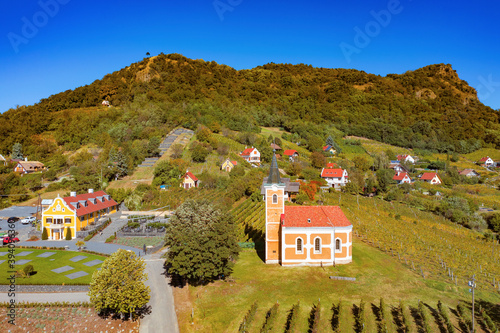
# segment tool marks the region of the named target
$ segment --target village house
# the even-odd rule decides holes
[[[21,174],[25,174],[37,172],[45,170],[46,168],[43,163],[36,161],[27,161],[27,157],[24,161],[18,161],[15,167],[14,168],[14,172],[16,172]]]
[[[397,155],[397,160],[400,162],[404,162],[408,163],[415,164],[415,158],[409,155]]]
[[[334,187],[335,189],[339,189],[344,186],[349,182],[347,170],[344,170],[340,168],[333,169],[331,168],[323,168],[321,172],[321,178],[325,179],[329,187]]]
[[[187,189],[194,187],[198,187],[200,182],[199,179],[190,172],[188,171],[187,170],[183,177],[181,178],[183,179],[180,185],[180,187]]]
[[[295,150],[291,149],[287,150],[286,149],[283,153],[283,155],[288,157],[289,161],[292,162],[297,161],[299,157],[299,153]]]
[[[442,183],[442,181],[438,174],[434,172],[425,172],[420,178],[420,180],[427,182],[434,185],[438,185]]]
[[[271,149],[276,150],[281,150],[282,148],[278,145],[273,142],[273,143],[270,144]]]
[[[480,159],[479,164],[484,165],[486,167],[490,167],[495,165],[495,163],[493,159],[492,159],[488,156],[487,156]]]
[[[233,168],[237,165],[237,161],[232,161],[228,158],[222,163],[221,168],[221,170],[223,170],[227,172],[231,172]]]
[[[328,145],[324,146],[323,145],[322,149],[324,152],[329,153],[333,155],[337,152],[336,151],[332,146]]]
[[[284,266],[326,266],[340,264],[346,264],[352,262],[352,225],[338,206],[285,206],[285,192],[286,186],[280,178],[276,157],[273,156],[269,176],[263,185],[266,207],[265,264],[280,264]]]
[[[77,195],[76,192],[71,192],[70,196],[61,198],[58,196],[42,213],[42,227],[47,229],[48,240],[58,240],[65,239],[68,228],[71,229],[72,240],[76,238],[77,232],[82,230],[91,224],[95,223],[99,218],[116,212],[118,208],[118,204],[107,194],[103,191],[94,192],[93,189],[89,189],[88,193]]]
[[[393,178],[397,183],[397,184],[401,184],[406,183],[411,184],[412,181],[407,172],[399,172],[395,174]]]
[[[404,165],[400,164],[400,162],[396,160],[392,161],[390,161],[389,165],[389,169],[393,169],[395,172],[396,173],[400,173],[404,172],[409,173],[409,171]]]
[[[256,148],[252,147],[253,148],[247,148],[242,152],[239,155],[248,162],[251,163],[261,164],[260,163],[260,153]]]
[[[110,106],[110,102],[106,100],[103,100],[101,104],[102,104],[102,106],[110,107],[108,106]]]
[[[472,169],[465,169],[458,173],[461,175],[464,176],[471,178],[472,177],[480,177],[480,174],[476,171]]]

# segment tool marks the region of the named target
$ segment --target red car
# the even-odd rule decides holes
[[[6,235],[3,239],[3,245],[5,245],[11,243],[15,243],[20,241],[18,237],[11,238],[7,236]]]

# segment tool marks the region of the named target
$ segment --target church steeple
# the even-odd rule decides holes
[[[271,164],[270,171],[267,181],[268,186],[269,185],[274,184],[282,184],[280,178],[280,174],[278,166],[276,157],[275,150],[273,150],[273,155]]]

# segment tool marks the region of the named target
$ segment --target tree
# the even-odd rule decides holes
[[[169,271],[179,275],[192,283],[200,283],[212,281],[221,275],[225,277],[231,274],[234,265],[233,261],[237,258],[239,250],[236,233],[236,226],[232,215],[221,211],[205,200],[199,201],[187,200],[178,208],[170,219],[165,239],[166,244],[169,248],[167,255],[167,262],[171,267]]]
[[[301,173],[302,169],[302,164],[301,166],[300,162],[292,162],[288,164],[285,170],[287,174],[291,175],[292,176],[297,176]]]
[[[311,164],[313,167],[318,168],[323,168],[326,164],[326,158],[322,153],[318,152],[312,152],[310,156]]]
[[[354,162],[356,169],[364,173],[365,172],[369,169],[371,165],[367,158],[364,156],[358,156],[360,155],[356,156],[351,160]]]
[[[122,319],[129,313],[131,319],[133,314],[145,307],[150,298],[150,288],[143,283],[147,280],[147,274],[144,272],[145,268],[145,263],[143,259],[137,257],[135,253],[120,249],[104,261],[100,270],[96,270],[93,274],[89,290],[90,301],[98,313],[105,315],[119,314]]]
[[[335,143],[333,138],[329,135],[326,141],[326,145],[333,146]]]
[[[394,171],[390,169],[381,169],[376,172],[376,173],[379,189],[384,192],[386,191],[389,185],[389,184],[393,183]]]
[[[48,239],[48,235],[47,228],[43,228],[42,235],[41,239],[43,240],[47,240]]]
[[[207,149],[201,144],[198,143],[191,148],[191,157],[194,162],[196,162],[200,163],[205,162],[206,158],[207,157],[209,153]]]
[[[308,150],[312,152],[321,150],[322,146],[322,139],[317,136],[313,135],[308,138],[307,143]]]
[[[20,143],[16,143],[13,145],[12,152],[12,159],[23,159],[22,149],[22,145]]]
[[[72,232],[70,227],[67,227],[66,236],[65,235],[65,240],[72,240]]]
[[[118,177],[122,177],[127,175],[128,173],[128,162],[126,157],[122,151],[119,151],[117,154],[117,162],[116,166],[118,170]]]
[[[375,155],[374,159],[374,163],[373,165],[375,170],[385,169],[388,168],[389,164],[389,160],[386,154],[382,152],[383,153]]]
[[[183,146],[180,144],[173,144],[171,147],[171,152],[172,150],[171,157],[172,159],[176,159],[181,158],[183,151]]]

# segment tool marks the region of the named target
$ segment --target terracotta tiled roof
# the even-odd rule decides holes
[[[195,175],[188,171],[187,171],[183,178],[189,177],[190,178],[194,181],[198,181],[198,179]]]
[[[486,162],[489,158],[489,156],[487,156],[482,158],[481,157],[480,162]]]
[[[242,156],[249,156],[255,148],[247,148],[239,155]]]
[[[285,150],[283,154],[284,155],[291,156],[296,153],[298,154],[299,153],[295,150],[289,149],[291,150]]]
[[[285,212],[281,217],[282,227],[289,227],[345,227],[352,225],[342,211],[340,207],[336,206],[285,206]]]
[[[402,173],[401,173],[394,175],[393,180],[400,181],[402,181],[407,175],[408,177],[408,174],[404,172]]]
[[[71,207],[76,210],[77,216],[81,216],[111,207],[117,205],[116,201],[111,198],[107,200],[103,197],[107,195],[104,191],[99,191],[92,193],[86,193],[78,195],[74,197],[70,196],[68,197],[64,197],[63,200]],[[77,202],[80,201],[86,201],[88,207],[82,207],[82,206],[78,209],[71,204],[73,202]],[[90,199],[98,197],[102,197],[102,201],[97,199],[95,205]]]
[[[324,168],[322,172],[321,177],[326,178],[341,178],[343,174],[343,170],[339,168],[337,169],[332,169]]]
[[[336,163],[327,163],[327,168],[334,168],[338,166],[338,164]]]
[[[438,173],[432,172],[427,172],[422,175],[420,179],[423,180],[432,180],[437,174]]]
[[[237,161],[231,161],[231,163],[235,166],[238,164]]]

